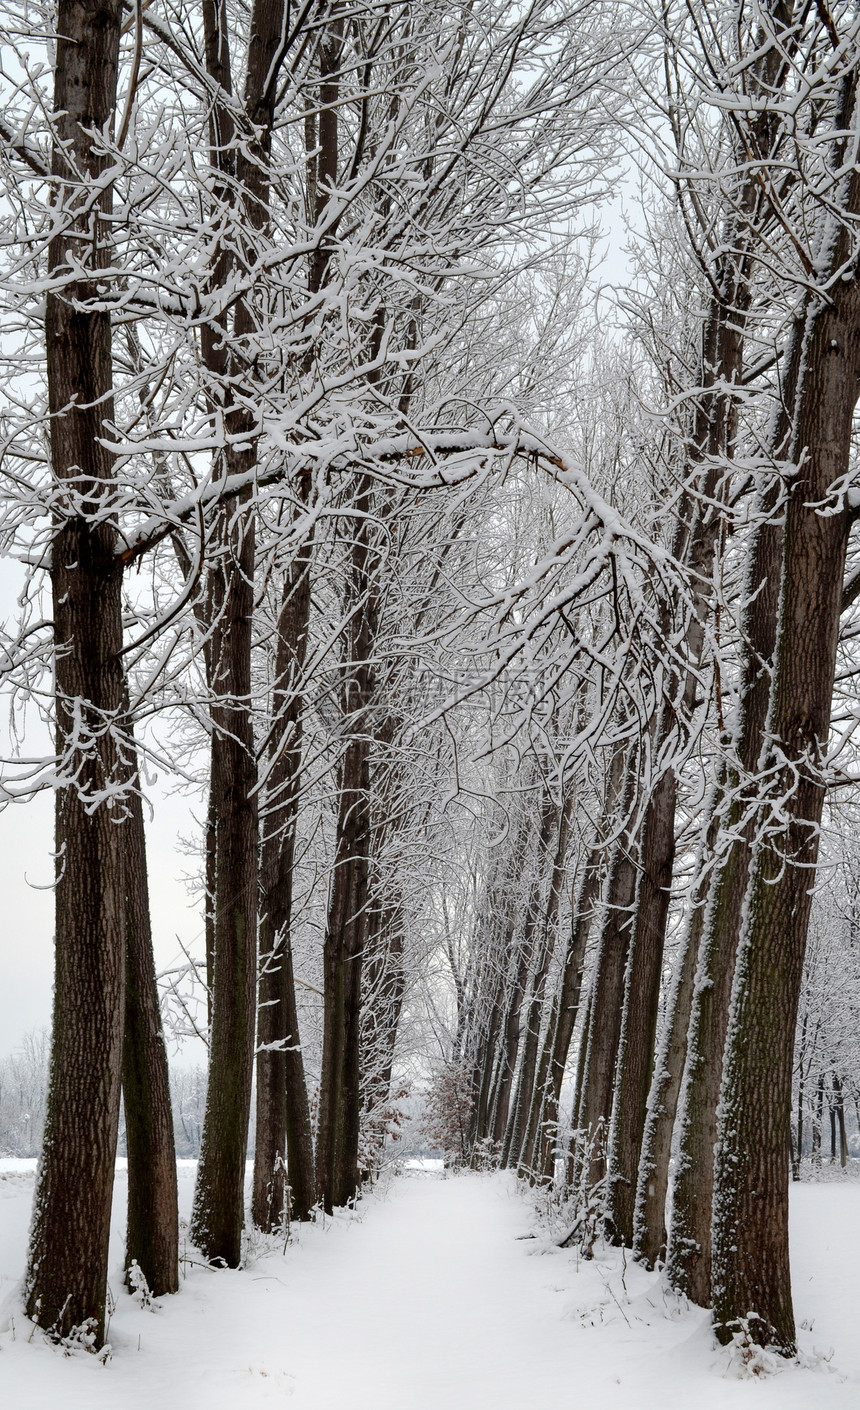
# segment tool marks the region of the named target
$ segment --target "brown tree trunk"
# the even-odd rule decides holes
[[[756,785],[745,794],[739,781],[755,775],[767,715],[779,596],[782,526],[775,513],[780,484],[775,480],[762,494],[759,509],[763,519],[754,536],[744,597],[746,602],[742,634],[746,649],[734,748],[737,762],[731,766],[727,784],[735,793],[724,805],[729,846],[716,868],[704,920],[687,1045],[687,1066],[682,1086],[678,1158],[667,1252],[667,1274],[672,1284],[700,1306],[711,1305],[711,1239],[714,1147],[725,1038],[742,912],[758,818]],[[790,406],[803,342],[797,335],[790,346],[785,381],[788,399],[774,427],[773,455],[780,455],[789,429]]]
[[[848,1150],[845,1119],[844,1100],[842,1082],[835,1071],[832,1076],[832,1083],[834,1095],[834,1105],[839,1137],[839,1157],[841,1169],[845,1169],[848,1159]]]
[[[635,1198],[641,1144],[654,1059],[664,944],[674,859],[674,824],[676,789],[674,769],[665,770],[651,793],[642,832],[636,912],[627,967],[612,1117],[608,1144],[607,1233],[613,1242],[632,1247]]]
[[[571,932],[559,989],[555,1014],[548,1029],[545,1047],[545,1084],[543,1094],[539,1083],[536,1092],[530,1136],[533,1144],[524,1157],[530,1167],[538,1154],[537,1175],[544,1180],[553,1180],[557,1155],[559,1108],[563,1079],[580,1004],[587,943],[594,911],[599,895],[604,850],[602,846],[591,849],[571,917]]]
[[[528,1003],[525,1009],[523,1055],[519,1073],[514,1125],[508,1163],[520,1167],[531,1132],[531,1116],[546,1079],[546,1069],[537,1075],[539,1040],[547,977],[557,934],[558,916],[564,881],[570,827],[574,798],[571,792],[559,815],[557,808],[546,809],[547,821],[541,833],[540,844],[545,855],[552,839],[549,827],[554,826],[557,833],[556,847],[549,878],[549,891],[543,909],[540,947]]]
[[[356,497],[356,507],[361,519],[349,551],[345,600],[344,683],[342,708],[348,737],[339,773],[339,800],[333,872],[330,889],[324,952],[324,1030],[316,1161],[316,1193],[327,1211],[352,1199],[359,1188],[358,1153],[360,1126],[360,1041],[363,952],[366,938],[370,859],[370,762],[371,732],[369,716],[375,693],[375,673],[371,657],[376,633],[375,598],[370,585],[371,562],[370,529],[371,483],[365,476]]]
[[[328,1212],[354,1198],[359,1185],[358,1154],[360,1119],[360,1028],[362,963],[366,932],[369,855],[369,774],[367,741],[353,738],[348,745],[340,773],[340,799],[335,856],[324,949],[324,1036],[316,1162],[317,1197]]]
[[[214,570],[213,675],[211,786],[217,822],[217,862],[214,939],[215,945],[207,1098],[191,1225],[191,1236],[206,1258],[235,1268],[241,1260],[241,1237],[244,1220],[244,1177],[253,1067],[256,1000],[257,849],[258,841],[255,750],[251,714],[251,624],[253,604],[254,525],[236,505],[222,511],[223,558]]]
[[[205,1256],[236,1267],[241,1257],[241,1233],[244,1220],[244,1172],[254,1054],[258,861],[257,775],[251,709],[251,631],[255,558],[255,532],[247,491],[222,509],[220,545],[224,556],[212,571],[210,671],[212,734],[212,806],[216,820],[216,871],[209,1086],[191,1230]],[[236,205],[242,237],[216,252],[211,282],[223,285],[235,260],[252,267],[268,219],[270,145],[279,70],[285,55],[288,18],[284,0],[255,0],[250,23],[243,109],[256,134],[231,151],[233,120],[224,104],[212,102],[209,138],[222,201]],[[247,477],[257,461],[258,418],[235,388],[246,379],[244,359],[225,352],[226,339],[207,328],[203,341],[204,359],[215,380],[212,396],[223,403],[230,440],[224,463],[225,473]],[[206,69],[226,93],[232,92],[226,9],[222,3],[203,0]],[[232,333],[237,344],[254,337],[258,322],[251,290],[236,302]],[[229,179],[235,168],[235,193]]]
[[[128,1220],[126,1246],[126,1269],[137,1263],[154,1297],[178,1291],[178,1228],[177,1173],[168,1066],[155,973],[151,931],[144,820],[133,734],[130,729],[126,746],[130,790],[127,799],[129,816],[124,826],[127,899],[125,1022],[122,1081],[128,1162]]]
[[[500,972],[497,979],[484,1041],[479,1051],[476,1064],[478,1079],[473,1085],[478,1089],[473,1122],[472,1145],[476,1148],[489,1137],[492,1107],[493,1078],[497,1061],[501,1026],[503,977]]]
[[[207,811],[205,837],[204,904],[204,936],[207,994],[207,1023],[211,1028],[212,1016],[212,998],[214,982],[215,926],[215,905],[217,862],[217,822],[214,795],[210,786],[207,802]]]
[[[711,820],[696,863],[696,873],[701,878],[694,887],[688,902],[689,908],[672,990],[668,1001],[663,1034],[648,1099],[648,1108],[639,1163],[633,1244],[634,1256],[650,1268],[665,1257],[666,1239],[665,1217],[672,1138],[687,1052],[687,1036],[693,997],[693,991],[710,881],[709,865],[716,839],[716,804],[713,790],[705,804],[705,815]]]
[[[511,839],[513,844],[503,863],[494,866],[486,887],[480,924],[484,944],[477,995],[486,997],[487,1016],[483,1023],[479,1020],[474,1042],[472,1090],[477,1092],[471,1134],[473,1151],[492,1138],[502,1064],[503,1027],[506,1019],[510,981],[509,970],[514,960],[517,919],[517,877],[525,834],[524,813]]]
[[[699,672],[705,648],[705,623],[710,611],[713,570],[723,520],[716,504],[720,477],[731,455],[735,421],[735,396],[730,389],[740,381],[743,358],[745,311],[749,303],[748,262],[734,251],[720,272],[705,331],[701,369],[703,385],[693,420],[690,452],[692,464],[704,462],[676,528],[674,556],[684,561],[690,580],[691,601],[684,639],[685,665],[671,687],[673,696],[664,703],[657,720],[652,752],[658,771],[645,814],[639,847],[640,871],[626,980],[620,1059],[617,1066],[610,1138],[607,1229],[614,1240],[632,1247],[639,1162],[653,1067],[664,947],[674,863],[677,786],[674,768],[662,758],[672,746],[679,716],[684,728],[694,714]],[[741,196],[741,207],[753,207],[758,197],[756,181],[749,179]],[[667,605],[663,633],[668,637],[682,604],[675,602]]]
[[[638,787],[638,748],[630,745],[617,823],[623,830],[612,848],[606,881],[601,930],[596,953],[589,1006],[589,1025],[582,1039],[585,1047],[578,1107],[575,1117],[575,1179],[581,1173],[589,1190],[598,1184],[606,1175],[606,1137],[611,1108],[614,1075],[621,1030],[625,975],[634,916],[637,870],[634,835],[627,820],[632,812]]]
[[[500,1026],[500,1044],[493,1096],[490,1134],[492,1141],[499,1147],[503,1161],[505,1136],[508,1125],[510,1102],[519,1041],[520,1027],[519,1019],[528,972],[528,951],[523,934],[515,943],[515,969],[510,978],[503,1008],[503,1021]]]
[[[860,290],[855,278],[835,286],[827,302],[812,303],[803,337],[803,379],[797,393],[791,463],[801,468],[789,482],[772,705],[768,721],[765,767],[771,771],[765,795],[774,800],[775,812],[755,859],[739,953],[726,1046],[714,1180],[713,1269],[714,1318],[718,1336],[728,1340],[741,1319],[749,1319],[750,1338],[794,1355],[795,1339],[788,1253],[788,1161],[794,1037],[824,794],[819,763],[827,748],[849,520],[846,510],[824,513],[815,507],[831,498],[831,489],[847,471],[860,368]],[[834,239],[836,269],[849,257],[850,236],[844,223]],[[856,120],[856,87],[852,82],[846,91],[842,130]],[[860,209],[860,177],[854,171],[848,181],[846,209]]]
[[[310,545],[296,559],[286,575],[278,629],[272,735],[266,793],[270,801],[264,821],[261,869],[260,955],[255,1153],[252,1214],[256,1226],[270,1231],[286,1214],[306,1220],[316,1201],[312,1127],[298,1021],[290,929],[302,730],[301,679],[305,661],[311,598]],[[288,1180],[291,1208],[284,1203]]]
[[[55,177],[57,230],[49,249],[50,290],[46,302],[46,344],[54,502],[51,576],[55,649],[56,747],[61,760],[56,798],[56,913],[54,1014],[44,1147],[38,1175],[25,1285],[26,1314],[60,1337],[85,1326],[100,1347],[104,1338],[108,1246],[120,1099],[125,967],[125,829],[120,820],[122,802],[99,801],[99,795],[122,784],[114,731],[122,708],[121,568],[106,503],[110,495],[114,461],[101,442],[113,425],[111,331],[108,314],[88,308],[101,270],[110,264],[110,182],[93,198],[92,187],[112,160],[89,135],[110,125],[115,107],[121,7],[117,0],[60,0],[56,20],[55,133],[52,167]]]
[[[520,1047],[521,1055],[515,1096],[503,1160],[505,1166],[518,1166],[533,1094],[546,980],[556,934],[556,926],[562,881],[562,874],[569,830],[571,798],[560,813],[550,796],[545,796],[542,808],[530,912],[533,919],[529,932],[540,930],[540,939],[535,956],[528,998],[522,1013]],[[549,893],[544,897],[544,882],[553,831],[557,833],[558,840],[549,876]],[[535,948],[533,939],[529,948]]]
[[[365,986],[361,1019],[361,1073],[362,1107],[365,1117],[371,1124],[382,1119],[389,1106],[395,1049],[406,979],[403,961],[405,948],[405,918],[402,905],[389,893],[388,898],[374,886],[374,894],[369,907],[369,929],[364,970]]]

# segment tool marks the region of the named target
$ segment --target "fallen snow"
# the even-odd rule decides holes
[[[35,1163],[2,1161],[0,1170],[0,1404],[46,1410],[237,1410],[287,1402],[293,1410],[541,1410],[581,1406],[593,1410],[731,1410],[735,1407],[857,1410],[860,1400],[860,1185],[803,1185],[792,1189],[794,1288],[806,1366],[781,1365],[776,1374],[743,1378],[727,1353],[714,1346],[705,1313],[678,1305],[659,1280],[608,1251],[587,1265],[541,1236],[526,1202],[508,1176],[446,1176],[428,1161],[365,1198],[357,1214],[297,1230],[288,1246],[260,1240],[242,1271],[211,1271],[187,1255],[181,1291],[154,1313],[137,1305],[121,1286],[121,1239],[126,1173],[118,1169],[111,1284],[117,1307],[109,1330],[114,1357],[105,1367],[83,1353],[66,1358],[24,1323],[14,1297],[23,1268]],[[180,1162],[182,1213],[190,1209],[194,1163]]]

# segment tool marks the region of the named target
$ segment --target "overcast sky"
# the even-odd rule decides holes
[[[26,803],[9,806],[0,814],[0,893],[4,914],[0,930],[0,1055],[13,1050],[27,1030],[50,1023],[53,972],[53,893],[50,887],[53,871],[53,796],[41,795]],[[202,916],[199,902],[191,897],[182,879],[196,863],[181,850],[180,839],[198,831],[189,800],[165,795],[158,782],[149,792],[156,813],[147,828],[152,920],[157,965],[161,970],[182,959],[177,933],[185,945],[202,954]],[[187,1054],[195,1061],[202,1061],[203,1051]]]
[[[0,925],[0,1056],[14,1049],[28,1030],[50,1024],[53,975],[53,795],[45,793],[25,802],[8,805],[0,813],[0,901],[3,910]],[[196,868],[196,860],[184,853],[179,839],[201,835],[194,815],[201,816],[202,800],[171,793],[176,780],[156,778],[146,789],[155,814],[147,823],[151,908],[157,967],[163,970],[182,957],[176,934],[187,947],[202,955],[202,912],[199,902],[191,896],[183,878]],[[0,620],[12,631],[16,595],[22,578],[19,566],[0,559]],[[47,734],[41,726],[34,726],[26,742],[26,753],[38,755],[47,751]],[[185,1053],[189,1060],[200,1061],[205,1057],[202,1051]],[[6,725],[7,698],[2,698],[2,725]],[[8,746],[5,726],[0,731],[4,754]]]

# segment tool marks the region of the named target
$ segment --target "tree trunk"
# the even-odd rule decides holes
[[[369,762],[367,740],[360,737],[349,742],[341,771],[337,838],[324,949],[324,1034],[316,1165],[317,1196],[328,1212],[354,1198],[359,1185],[358,1154],[360,1119],[360,1029],[362,961],[366,934],[369,855]]]
[[[710,1227],[713,1120],[722,1064],[723,1040],[736,945],[730,916],[740,913],[750,858],[744,842],[734,845],[717,870],[706,912],[687,1048],[687,1069],[683,1083],[681,1143],[667,1256],[667,1275],[695,1301],[708,1301],[710,1282]],[[749,250],[755,248],[752,233],[761,214],[767,214],[767,186],[761,180],[761,163],[768,159],[781,128],[777,110],[770,100],[783,86],[791,69],[785,54],[791,51],[792,0],[773,0],[766,8],[768,27],[757,27],[753,41],[759,52],[750,70],[751,84],[765,98],[749,130],[743,158],[747,165],[738,200],[744,219],[731,218],[733,234],[727,245],[738,243],[740,251],[729,258],[729,297],[722,300],[723,378],[736,382],[740,377],[746,308],[749,302]],[[772,657],[779,564],[780,529],[767,519],[774,507],[774,490],[765,491],[761,503],[766,521],[756,532],[750,558],[743,637],[747,650],[735,738],[739,755],[752,749],[751,768],[756,761],[769,693],[769,664]],[[772,439],[775,454],[781,453],[787,432],[784,417],[778,416]],[[797,368],[790,346],[785,379],[790,396]],[[729,804],[731,838],[741,821],[740,801]],[[728,791],[737,784],[729,771]],[[733,307],[739,303],[743,314],[739,319]]]
[[[340,770],[337,831],[324,946],[324,1031],[316,1162],[316,1193],[328,1212],[354,1198],[359,1185],[358,1154],[360,1128],[360,1039],[363,953],[366,939],[370,859],[370,767],[371,725],[369,714],[375,696],[375,674],[372,657],[376,631],[376,600],[370,585],[371,555],[370,533],[371,481],[363,477],[354,503],[361,520],[348,551],[345,615],[343,714],[348,738]]]
[[[693,718],[705,643],[705,626],[711,605],[714,562],[723,520],[717,504],[720,480],[731,455],[736,416],[734,387],[741,381],[746,311],[749,303],[749,259],[742,254],[747,238],[746,228],[719,270],[704,335],[701,369],[702,387],[693,420],[690,455],[694,465],[702,463],[675,532],[674,556],[684,561],[689,576],[691,601],[684,639],[685,664],[672,686],[656,723],[653,754],[658,774],[651,788],[639,845],[640,871],[625,991],[621,1057],[617,1065],[609,1153],[610,1176],[607,1197],[608,1232],[616,1241],[632,1247],[639,1164],[653,1066],[663,958],[674,862],[677,786],[674,768],[663,761],[680,718],[682,726]],[[740,197],[740,206],[750,215],[760,198],[757,179],[747,176]],[[668,603],[664,620],[664,636],[669,636],[682,604]],[[762,62],[767,72],[782,61],[780,54],[767,54]],[[761,120],[760,141],[767,136],[769,117]]]
[[[719,824],[730,840],[717,866],[705,915],[687,1044],[687,1066],[682,1086],[679,1151],[667,1252],[667,1274],[672,1284],[700,1306],[711,1305],[711,1238],[714,1147],[725,1038],[740,927],[758,818],[756,786],[745,792],[741,781],[755,774],[767,715],[779,596],[782,526],[775,512],[781,484],[775,478],[762,493],[758,508],[763,520],[754,533],[744,597],[746,604],[742,633],[746,651],[734,743],[735,760],[728,765],[727,798]],[[784,450],[789,428],[791,399],[797,378],[802,341],[796,334],[790,343],[785,381],[788,399],[777,415],[771,450],[775,458]]]
[[[801,468],[789,483],[773,697],[762,761],[771,772],[766,795],[774,800],[775,816],[756,854],[738,960],[726,1047],[715,1170],[713,1270],[714,1317],[718,1336],[728,1340],[741,1319],[749,1319],[750,1338],[794,1355],[795,1339],[788,1253],[788,1162],[791,1090],[795,1029],[824,794],[819,765],[827,747],[849,519],[844,508],[824,514],[813,506],[831,499],[831,489],[847,471],[860,364],[860,291],[854,278],[833,288],[827,304],[813,303],[802,342],[804,375],[797,399],[791,463]],[[850,236],[844,222],[832,239],[838,269],[849,256]],[[860,177],[853,171],[848,183],[847,210],[860,207]],[[855,119],[855,84],[848,84],[843,130]]]
[[[626,966],[633,924],[637,874],[634,836],[628,820],[633,809],[638,785],[638,749],[632,744],[628,756],[618,824],[624,823],[624,829],[613,847],[606,882],[606,894],[589,1004],[589,1027],[583,1038],[585,1047],[580,1098],[574,1124],[577,1131],[575,1165],[577,1171],[583,1159],[582,1174],[589,1189],[597,1185],[606,1175],[606,1136],[611,1107],[614,1074],[620,1038]]]
[[[804,1125],[803,1112],[803,1107],[805,1088],[805,1072],[804,1065],[806,1053],[809,1011],[805,1011],[802,1019],[799,1046],[799,1075],[797,1109],[796,1144],[794,1157],[792,1161],[792,1177],[793,1181],[799,1181],[801,1163],[803,1156]]]
[[[361,1040],[361,1073],[362,1107],[366,1119],[382,1143],[390,1101],[393,1064],[406,980],[403,962],[405,946],[405,918],[402,906],[389,891],[388,897],[374,885],[375,894],[369,907],[369,932],[366,944],[365,991],[362,1007]],[[381,1148],[370,1152],[371,1159],[381,1153]],[[375,1125],[382,1120],[382,1131]]]
[[[510,1103],[520,1038],[520,1016],[523,997],[528,976],[529,954],[525,931],[516,943],[516,966],[506,998],[492,1110],[491,1137],[500,1150],[503,1164],[505,1159],[505,1139],[509,1123]]]
[[[715,800],[712,792],[705,805],[706,816],[710,817],[707,836],[700,847],[696,868],[697,881],[689,897],[689,909],[664,1024],[664,1029],[648,1100],[648,1109],[639,1163],[633,1244],[634,1256],[650,1269],[665,1257],[666,1239],[665,1217],[672,1138],[687,1049],[687,1036],[692,1005],[694,980],[702,934],[710,879],[709,863],[716,840]]]
[[[262,841],[260,939],[261,970],[259,992],[255,1154],[252,1213],[255,1224],[266,1231],[274,1228],[286,1214],[307,1220],[316,1200],[312,1127],[299,1028],[291,943],[292,874],[294,862],[303,725],[301,679],[305,661],[311,600],[310,549],[308,545],[287,571],[279,621],[273,708],[274,719],[266,793],[269,798]],[[286,1210],[287,1179],[292,1207]]]
[[[254,603],[255,535],[248,491],[221,509],[221,544],[224,555],[213,571],[211,593],[212,803],[216,820],[216,873],[209,1085],[191,1228],[193,1238],[207,1257],[236,1267],[241,1257],[241,1233],[244,1220],[244,1173],[254,1055],[258,862],[257,771],[251,709],[251,627]],[[255,0],[250,25],[243,108],[256,134],[232,152],[233,119],[224,104],[213,102],[210,117],[210,144],[222,200],[237,206],[242,238],[216,250],[212,282],[223,286],[236,259],[252,268],[269,215],[269,158],[278,76],[284,58],[287,21],[284,0]],[[225,355],[225,340],[208,327],[203,341],[204,360],[216,379],[214,397],[222,401],[229,438],[224,467],[226,474],[247,476],[257,463],[258,418],[241,392],[247,373],[243,356]],[[232,92],[226,9],[222,3],[204,0],[204,34],[207,70],[225,92]],[[254,339],[258,322],[250,291],[236,302],[232,331],[237,344]],[[228,180],[235,165],[235,192]]]
[[[816,1094],[812,1126],[811,1159],[813,1166],[820,1167],[821,1159],[821,1138],[824,1092],[824,1075],[820,1074],[816,1088]]]
[[[523,811],[512,839],[512,847],[504,862],[495,866],[486,885],[481,920],[481,931],[485,946],[482,953],[482,974],[490,977],[486,1002],[488,1011],[484,1025],[479,1022],[475,1043],[472,1091],[478,1091],[474,1109],[472,1137],[473,1154],[484,1142],[492,1139],[502,1065],[503,1024],[506,1018],[510,967],[513,962],[517,919],[518,870],[525,841],[525,815]],[[479,983],[478,994],[483,992]]]
[[[664,772],[651,793],[642,834],[636,912],[626,972],[622,1020],[612,1116],[608,1146],[607,1233],[613,1242],[632,1247],[636,1188],[641,1145],[654,1060],[663,954],[674,858],[675,773],[671,767]]]
[[[244,1220],[244,1178],[254,1054],[254,1025],[256,1006],[256,951],[258,839],[255,750],[251,714],[251,624],[253,605],[254,525],[236,504],[222,511],[222,538],[226,555],[214,570],[213,679],[211,781],[217,824],[217,863],[215,913],[215,944],[209,1072],[206,1107],[191,1224],[191,1236],[206,1258],[236,1268],[241,1260],[241,1237]]]
[[[156,981],[151,930],[144,820],[133,734],[130,729],[126,748],[130,789],[127,801],[129,816],[124,826],[127,899],[125,1022],[122,1081],[128,1162],[128,1219],[126,1249],[126,1269],[136,1261],[154,1297],[178,1291],[178,1238],[177,1171],[167,1057]]]
[[[204,903],[204,933],[207,999],[207,1024],[211,1029],[212,1017],[212,997],[214,986],[215,926],[215,905],[217,862],[217,823],[213,790],[210,786],[207,802],[207,809],[205,838]]]
[[[546,1037],[544,1057],[546,1061],[543,1084],[538,1083],[530,1126],[531,1145],[524,1158],[530,1167],[538,1153],[537,1176],[550,1182],[554,1175],[558,1146],[558,1128],[560,1096],[569,1052],[580,1004],[587,943],[595,906],[599,898],[603,850],[602,846],[591,849],[571,917],[571,933],[554,1014],[551,1018]]]
[[[52,167],[56,180],[56,232],[49,248],[50,289],[46,303],[46,344],[54,502],[51,576],[55,651],[56,746],[60,760],[56,800],[56,914],[54,1011],[45,1136],[36,1189],[25,1286],[26,1314],[59,1337],[85,1327],[99,1347],[104,1340],[108,1245],[120,1100],[125,966],[125,841],[121,798],[103,802],[104,790],[118,790],[121,780],[114,729],[122,707],[121,567],[106,502],[111,494],[113,459],[101,442],[113,424],[111,331],[108,313],[87,307],[97,293],[98,271],[110,265],[111,183],[100,181],[98,198],[91,189],[112,160],[89,135],[110,125],[115,107],[121,7],[117,0],[60,0],[56,19],[55,132]]]
[[[506,1165],[518,1167],[534,1092],[540,1030],[547,976],[554,946],[569,832],[573,795],[570,794],[560,814],[558,809],[549,798],[545,799],[542,813],[533,901],[537,929],[539,912],[543,910],[540,941],[528,1001],[524,1010],[522,1050]],[[557,831],[557,843],[549,877],[549,892],[545,902],[541,902],[545,869],[553,831]]]
[[[479,1078],[473,1085],[479,1087],[473,1123],[472,1144],[476,1148],[489,1137],[491,1125],[493,1081],[498,1053],[502,1013],[502,996],[504,981],[500,972],[497,980],[486,1031],[485,1040],[479,1051],[477,1066]]]
[[[844,1100],[842,1083],[835,1071],[832,1076],[832,1083],[834,1095],[834,1109],[838,1124],[839,1142],[839,1156],[841,1169],[845,1169],[848,1159],[848,1150],[845,1119]]]

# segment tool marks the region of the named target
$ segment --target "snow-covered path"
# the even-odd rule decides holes
[[[23,1343],[20,1326],[0,1333],[0,1404],[38,1410],[237,1410],[280,1402],[298,1410],[546,1410],[556,1406],[609,1410],[722,1410],[726,1407],[856,1410],[860,1402],[860,1353],[856,1331],[860,1301],[860,1186],[806,1186],[797,1192],[796,1287],[799,1318],[818,1319],[804,1341],[807,1351],[837,1343],[832,1365],[819,1360],[812,1368],[787,1367],[763,1379],[739,1380],[725,1353],[713,1348],[705,1315],[671,1305],[656,1278],[634,1267],[622,1268],[614,1251],[586,1266],[543,1239],[528,1239],[529,1210],[507,1177],[414,1177],[396,1180],[385,1195],[367,1198],[358,1217],[302,1230],[298,1242],[283,1249],[258,1249],[242,1272],[216,1272],[190,1265],[180,1293],[155,1314],[140,1308],[115,1284],[118,1305],[110,1333],[114,1356],[105,1368],[86,1355],[68,1359],[37,1341]],[[0,1264],[6,1292],[26,1234],[25,1189],[1,1185]],[[124,1180],[118,1178],[118,1233]]]

